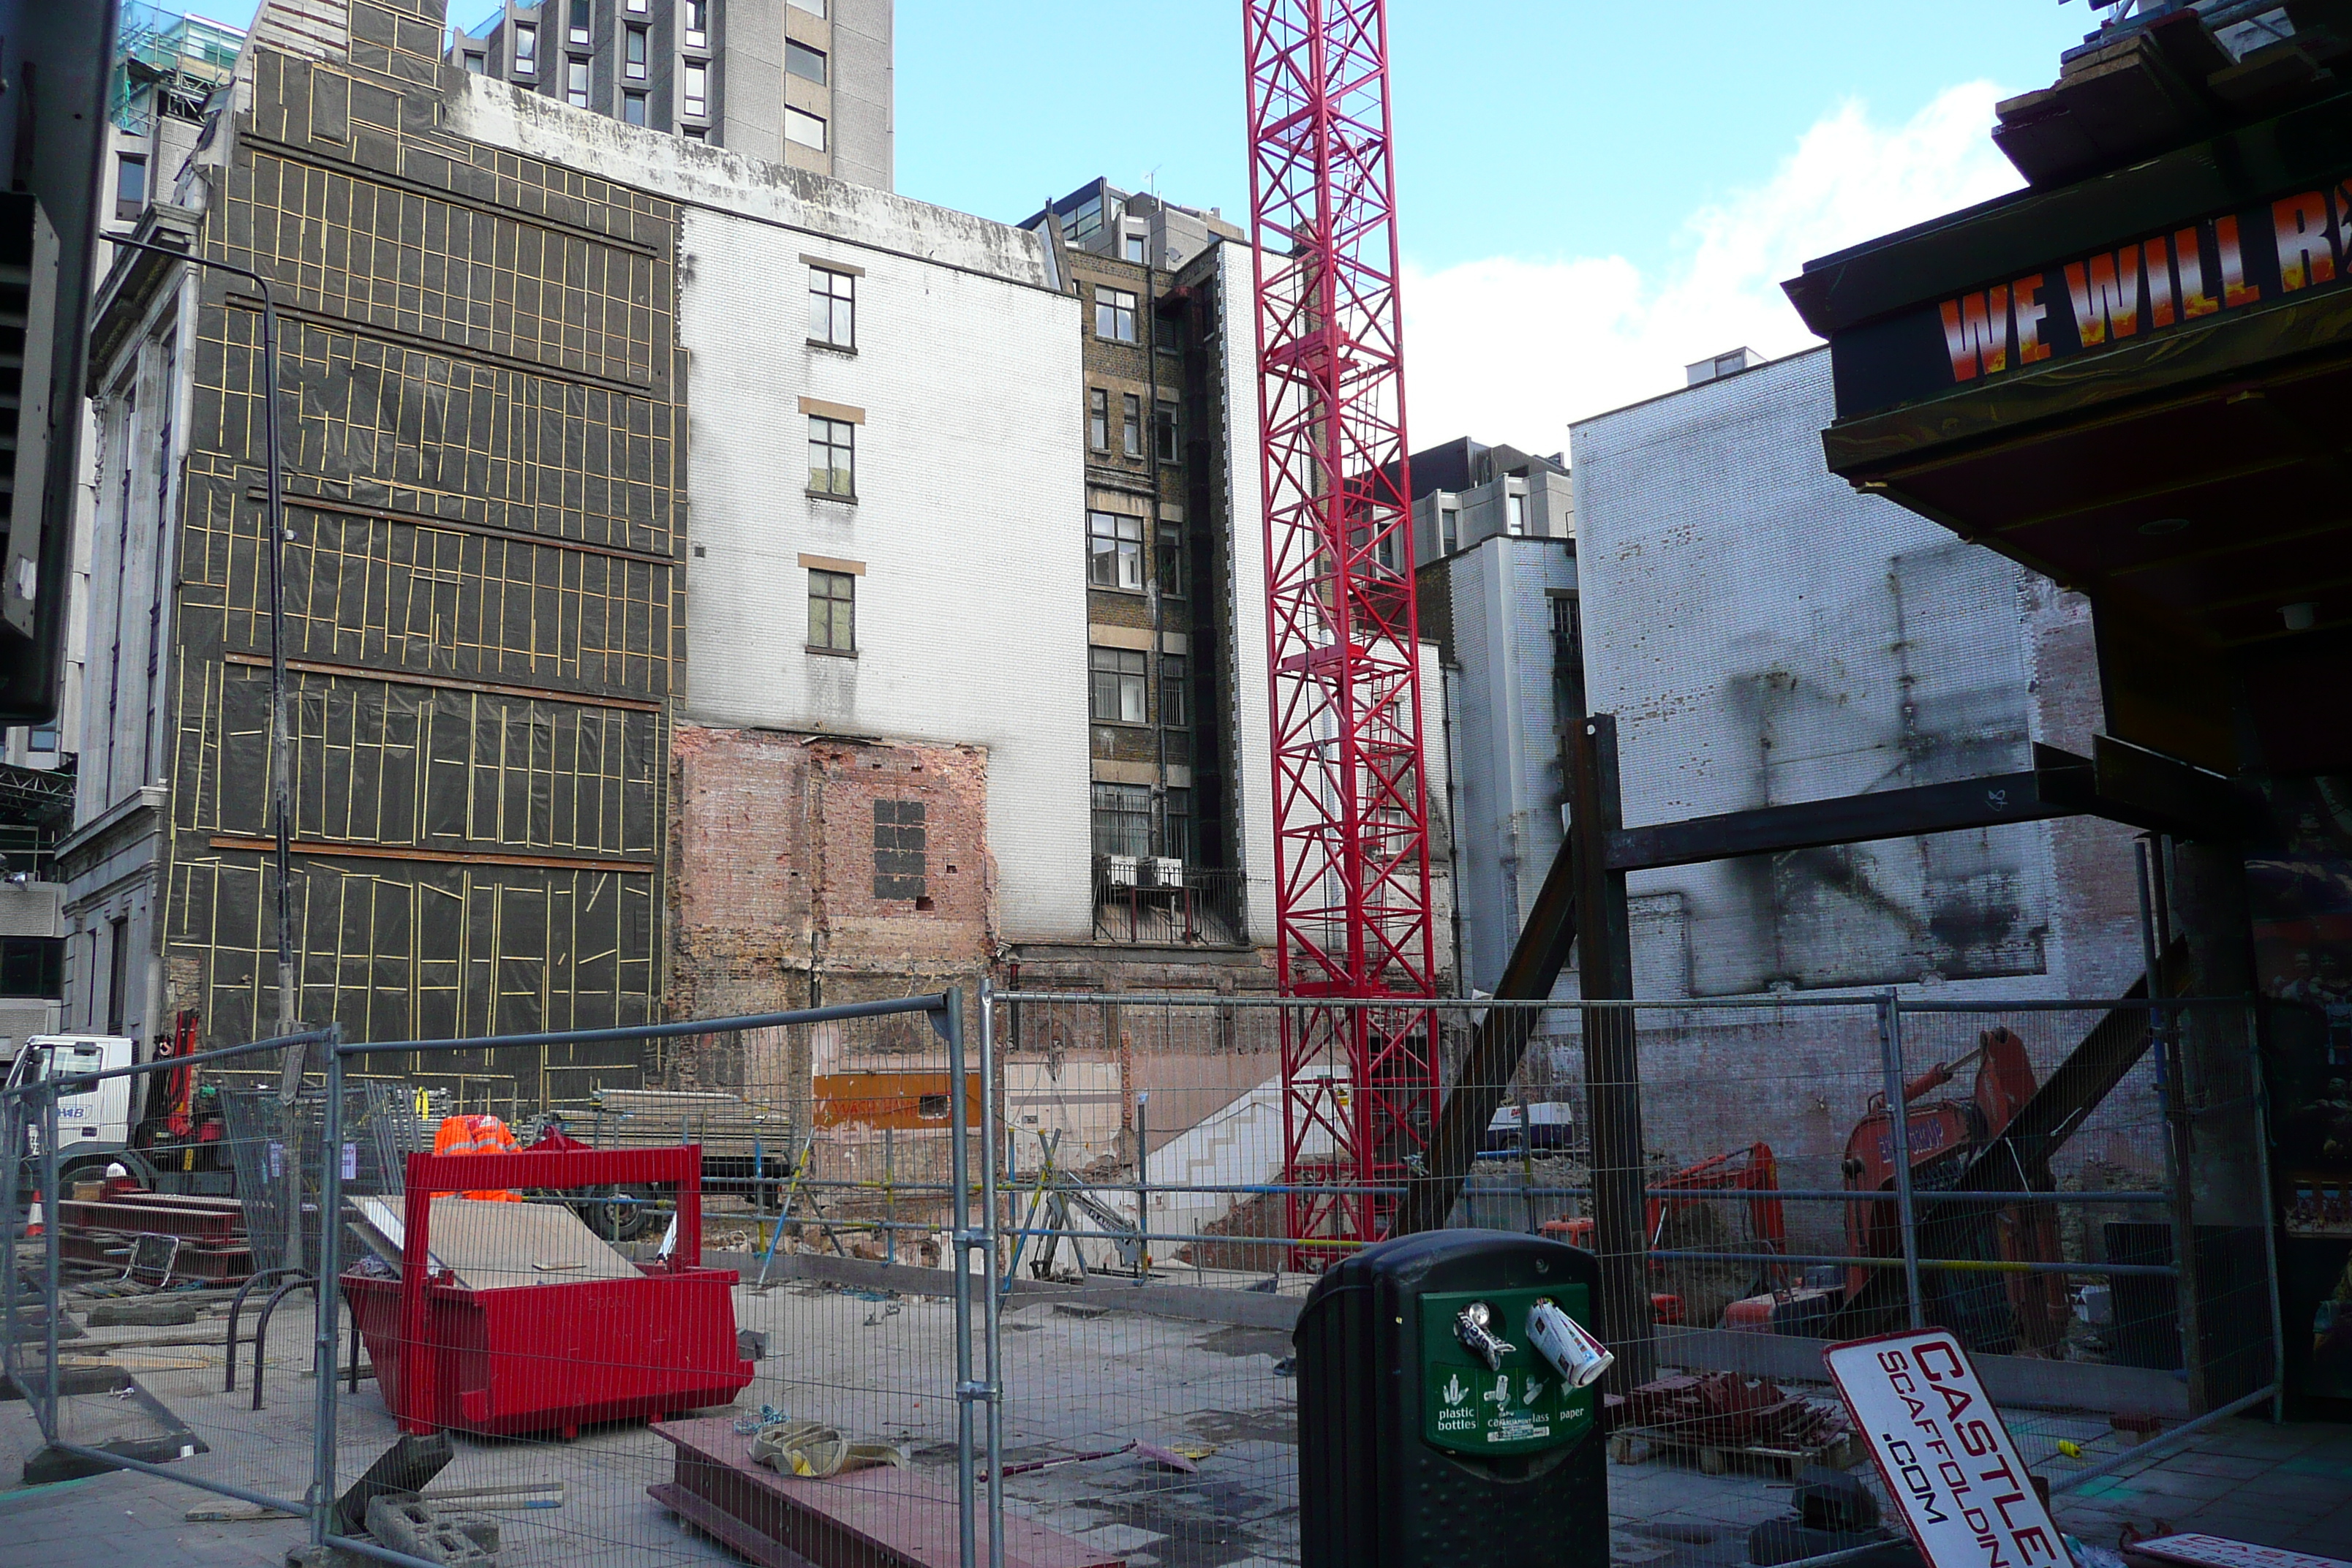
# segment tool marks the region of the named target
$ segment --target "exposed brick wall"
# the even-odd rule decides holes
[[[679,818],[669,1003],[676,1016],[737,1014],[974,984],[988,964],[995,938],[994,875],[986,847],[988,755],[977,747],[856,742],[802,734],[679,725],[674,746]],[[877,896],[877,847],[885,857],[882,892],[912,892],[911,805],[920,805],[920,896]]]

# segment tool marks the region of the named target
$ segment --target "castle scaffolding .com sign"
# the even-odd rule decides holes
[[[2030,1474],[1956,1337],[1932,1329],[1830,1346],[1823,1357],[1909,1533],[1932,1568],[2073,1568],[2061,1534],[2032,1484]]]

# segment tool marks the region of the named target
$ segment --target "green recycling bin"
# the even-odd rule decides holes
[[[1610,1357],[1589,1333],[1599,1265],[1591,1254],[1550,1239],[1503,1232],[1457,1229],[1423,1233],[1370,1247],[1329,1271],[1307,1299],[1293,1335],[1297,1352],[1302,1568],[1400,1568],[1474,1563],[1479,1568],[1606,1568],[1610,1553],[1606,1474],[1599,1378]]]

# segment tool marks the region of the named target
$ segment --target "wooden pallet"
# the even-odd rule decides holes
[[[1848,1469],[1862,1455],[1855,1435],[1849,1432],[1825,1443],[1793,1447],[1763,1443],[1740,1445],[1696,1441],[1662,1427],[1623,1427],[1609,1436],[1608,1457],[1612,1463],[1630,1465],[1661,1458],[1675,1458],[1696,1466],[1703,1474],[1764,1473],[1783,1479],[1794,1479],[1806,1466],[1816,1465],[1833,1469]]]

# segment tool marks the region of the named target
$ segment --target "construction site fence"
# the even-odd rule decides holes
[[[1217,1563],[1297,1558],[1297,1402],[1289,1331],[1321,1274],[1443,1192],[1443,1224],[1554,1236],[1598,1257],[1610,1347],[1612,1518],[1626,1559],[1693,1568],[1789,1510],[1788,1479],[1809,1463],[1871,1478],[1823,1381],[1822,1343],[1920,1323],[1960,1332],[2036,1470],[2061,1490],[2129,1460],[2111,1415],[2149,1411],[2176,1431],[2273,1399],[2280,1354],[2253,1013],[2243,1000],[2011,1000],[1867,994],[1652,1002],[1409,1003],[1315,1003],[1232,995],[999,993],[981,986],[971,1026],[957,993],[655,1026],[442,1041],[350,1042],[330,1029],[128,1069],[132,1083],[193,1063],[218,1075],[218,1139],[182,1146],[175,1258],[115,1207],[80,1205],[73,1138],[50,1124],[97,1079],[70,1072],[0,1095],[6,1235],[24,1235],[37,1194],[43,1231],[15,1247],[6,1278],[6,1376],[55,1452],[153,1473],[297,1517],[279,1527],[391,1562],[333,1504],[411,1426],[455,1428],[455,1457],[425,1497],[499,1510],[504,1563],[582,1564],[715,1557],[677,1485],[681,1438],[743,1451],[762,1422],[807,1421],[887,1458],[860,1487],[966,1563],[1002,1562],[1006,1533],[1042,1526],[1108,1553]],[[503,1421],[494,1402],[409,1413],[398,1362],[464,1350],[456,1318],[384,1326],[411,1163],[482,1100],[440,1089],[520,1047],[600,1052],[623,1043],[637,1065],[583,1101],[495,1100],[513,1142],[583,1145],[625,1161],[691,1145],[696,1161],[656,1179],[427,1197],[439,1283],[475,1304],[583,1288],[576,1270],[661,1269],[699,1221],[699,1263],[719,1276],[741,1381],[729,1403]],[[567,1317],[551,1306],[542,1331],[495,1348],[546,1410],[636,1375],[652,1328],[616,1307]],[[1377,1008],[1427,1081],[1348,1060],[1335,1017]],[[1444,1144],[1446,1108],[1479,1108],[1473,1148]],[[108,1327],[158,1307],[194,1306],[194,1325]],[[198,1202],[207,1184],[240,1199],[240,1236]],[[178,1268],[247,1273],[236,1293]]]
[[[995,1272],[991,1232],[971,1223],[972,1156],[994,1137],[964,1064],[964,997],[950,992],[739,1017],[497,1038],[354,1043],[330,1028],[99,1073],[60,1068],[0,1095],[0,1234],[7,1237],[5,1381],[31,1415],[44,1475],[66,1460],[154,1475],[247,1504],[311,1542],[394,1563],[428,1563],[364,1534],[363,1504],[338,1511],[355,1482],[409,1436],[453,1431],[453,1458],[422,1483],[425,1500],[500,1521],[499,1562],[572,1565],[666,1559],[714,1526],[675,1489],[686,1442],[740,1455],[761,1426],[810,1421],[879,1460],[864,1502],[976,1563],[991,1557],[980,1478],[999,1470],[975,1300]],[[526,1046],[555,1051],[635,1042],[646,1060],[615,1103],[732,1104],[708,1151],[610,1127],[599,1154],[573,1112],[442,1123],[407,1079],[372,1069],[426,1070]],[[125,1079],[143,1100],[150,1079],[193,1065],[224,1074],[217,1135],[159,1176],[170,1197],[105,1193],[106,1159],[80,1154],[58,1121],[103,1083]],[[916,1297],[808,1279],[793,1267],[797,1212],[834,1251],[925,1261],[947,1288]],[[796,1126],[772,1180],[735,1178],[730,1128],[782,1126]],[[420,1319],[405,1316],[404,1229],[422,1215],[430,1220]],[[907,1157],[911,1193],[856,1178],[887,1142]],[[520,1152],[524,1160],[482,1163],[482,1189],[463,1190],[472,1154],[446,1155],[454,1128],[483,1152]],[[583,1150],[627,1179],[551,1188]],[[430,1157],[430,1193],[408,1194],[404,1178],[415,1156]],[[676,1287],[656,1298],[631,1283],[646,1279]]]
[[[1186,1558],[1238,1546],[1278,1559],[1297,1552],[1288,1323],[1322,1271],[1412,1213],[1416,1188],[1458,1181],[1443,1224],[1556,1237],[1592,1250],[1622,1310],[1592,1306],[1617,1363],[1609,1382],[1612,1513],[1628,1560],[1721,1562],[1725,1539],[1789,1513],[1788,1480],[1809,1463],[1878,1482],[1838,1414],[1820,1358],[1824,1343],[1916,1326],[1958,1331],[2041,1475],[2063,1489],[2123,1461],[2117,1414],[2159,1412],[2166,1425],[2275,1405],[2281,1356],[2254,1010],[2245,998],[2015,999],[1964,994],[1876,993],[1650,1001],[1309,1002],[1233,995],[1000,992],[988,998],[982,1042],[1004,1107],[990,1205],[1005,1261],[986,1331],[1003,1344],[1003,1415],[1017,1509],[1091,1524],[1147,1552]],[[1399,1011],[1421,1015],[1415,1058],[1434,1064],[1432,1094],[1345,1054],[1349,1010],[1382,1016],[1366,1038],[1395,1038]],[[1135,1444],[1217,1450],[1230,1484],[1134,1464],[1019,1467]],[[1445,1148],[1440,1106],[1478,1105],[1474,1148]]]

